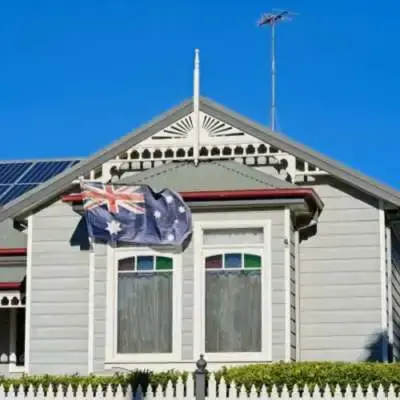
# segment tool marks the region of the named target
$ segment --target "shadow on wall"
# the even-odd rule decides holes
[[[370,343],[366,348],[368,353],[364,361],[373,362],[383,362],[387,361],[392,362],[393,360],[393,344],[389,342],[388,335],[386,331],[385,332],[381,332],[374,335],[373,339]],[[386,345],[387,346],[387,350],[388,356],[386,361],[384,355],[386,352]]]

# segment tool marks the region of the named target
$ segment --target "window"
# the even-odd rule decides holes
[[[200,224],[195,229],[197,233],[195,238],[197,248],[200,248],[199,257],[201,263],[197,276],[199,284],[199,289],[196,297],[198,310],[202,316],[199,328],[201,335],[194,340],[200,341],[197,345],[196,352],[205,352],[210,361],[229,361],[233,359],[239,361],[256,361],[263,360],[268,361],[270,357],[271,326],[270,319],[270,300],[271,292],[270,287],[269,258],[269,224],[262,226],[244,226],[239,222],[221,222],[222,229],[215,222]]]
[[[172,353],[172,325],[173,291],[172,286],[173,264],[172,258],[168,257],[142,255],[121,259],[118,262],[117,340],[117,353],[137,354],[142,353]]]
[[[113,253],[113,262],[109,263],[109,276],[112,281],[109,285],[109,306],[111,310],[109,315],[113,322],[113,329],[108,331],[107,362],[112,363],[128,363],[161,361],[174,359],[180,351],[180,311],[181,307],[180,296],[181,259],[179,255],[159,252],[137,248],[126,248],[110,249]]]
[[[261,352],[261,271],[262,259],[260,255],[235,252],[205,256],[206,291],[205,296],[205,352]]]

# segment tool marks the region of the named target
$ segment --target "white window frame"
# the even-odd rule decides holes
[[[105,362],[108,367],[118,367],[118,365],[141,363],[176,362],[181,361],[181,350],[182,336],[181,329],[182,307],[182,255],[172,251],[159,251],[147,247],[143,248],[131,247],[113,248],[108,245],[107,256],[107,302],[106,325],[106,353]],[[138,256],[139,255],[160,256],[171,257],[173,261],[173,296],[172,349],[172,353],[151,353],[129,354],[117,354],[117,299],[118,294],[117,290],[118,278],[118,260],[122,258]]]
[[[214,362],[267,362],[272,361],[272,292],[271,269],[271,221],[240,221],[231,220],[227,221],[195,221],[193,235],[195,254],[194,308],[194,340],[193,353],[194,360],[200,354],[205,354],[207,361]],[[263,261],[261,272],[262,307],[261,324],[261,352],[237,352],[205,353],[205,277],[204,254],[209,252],[212,246],[207,246],[203,250],[203,232],[206,230],[240,229],[243,228],[263,228],[264,242],[262,245]],[[225,252],[234,250],[244,252],[251,251],[252,245],[231,245],[227,246],[219,245],[214,246],[217,251]],[[253,248],[260,249],[260,244],[256,244]]]

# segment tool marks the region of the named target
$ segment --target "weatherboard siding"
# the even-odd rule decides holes
[[[381,317],[379,212],[374,202],[347,188],[329,184],[322,184],[313,186],[326,205],[320,217],[316,235],[301,242],[300,253],[300,332],[301,360],[338,360],[347,361],[364,360],[371,356],[376,357],[378,353],[369,348],[381,332]]]
[[[399,361],[400,359],[400,243],[398,239],[393,235],[391,235],[391,252],[392,274],[392,314],[393,336],[393,356],[394,360]]]
[[[96,244],[94,248],[95,250],[95,261],[94,284],[94,348],[93,352],[94,362],[93,364],[94,368],[94,372],[102,372],[104,368],[106,344],[106,323],[107,295],[107,245],[103,244]]]
[[[81,217],[74,212],[70,205],[58,202],[33,215],[33,222],[31,285],[30,367],[30,374],[42,374],[47,373],[60,374],[73,373],[86,374],[88,369],[88,299],[89,255],[87,249],[81,249],[79,244],[84,236],[79,231]]]

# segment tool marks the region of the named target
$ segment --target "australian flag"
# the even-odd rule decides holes
[[[169,189],[165,189],[157,194],[148,186],[142,185],[138,186],[112,185],[95,182],[81,182],[81,188],[84,208],[89,234],[94,239],[115,243],[120,242],[141,245],[178,245],[183,243],[192,230],[191,212],[179,194]]]

